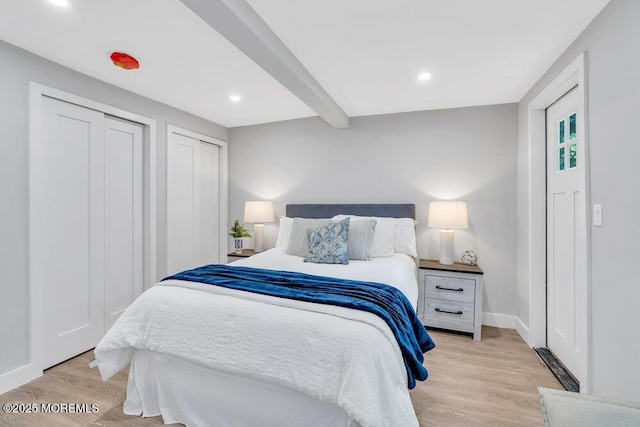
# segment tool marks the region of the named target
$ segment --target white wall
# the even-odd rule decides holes
[[[638,261],[640,254],[637,244],[640,239],[640,197],[636,188],[640,178],[640,169],[637,164],[640,154],[637,129],[640,94],[638,79],[640,67],[640,2],[636,0],[613,0],[534,86],[519,103],[518,202],[518,263],[517,310],[520,321],[527,326],[529,316],[528,245],[527,224],[529,220],[527,165],[527,105],[552,79],[583,51],[587,51],[587,76],[591,181],[591,203],[602,203],[604,212],[604,228],[592,227],[592,317],[593,393],[631,400],[640,401],[640,332],[640,281],[634,266]]]
[[[479,263],[486,273],[485,282],[484,311],[508,316],[492,318],[491,322],[506,322],[508,327],[514,327],[515,302],[516,222],[516,181],[517,105],[502,105],[352,118],[349,129],[333,129],[318,117],[229,129],[229,220],[242,219],[244,202],[248,200],[274,200],[277,214],[284,215],[285,203],[415,203],[417,207],[418,254],[423,258],[437,258],[439,251],[439,231],[426,229],[428,201],[435,199],[462,199],[468,202],[470,229],[456,231],[455,250],[457,257],[464,249],[475,249],[479,255]],[[276,225],[267,225],[267,246],[273,246],[277,235]]]
[[[170,123],[227,141],[227,131],[224,127],[81,74],[32,54],[4,42],[0,41],[0,271],[2,275],[0,282],[0,376],[27,363],[29,359],[29,322],[27,225],[28,219],[28,82],[33,81],[128,111],[157,119],[157,150],[158,276],[162,278],[166,270],[166,124]]]

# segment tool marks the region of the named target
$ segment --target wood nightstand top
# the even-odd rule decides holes
[[[419,264],[419,268],[424,269],[429,269],[447,271],[460,272],[467,273],[484,274],[480,267],[476,265],[469,265],[457,262],[452,265],[445,265],[441,264],[436,260],[420,259]]]
[[[227,254],[227,256],[232,257],[243,258],[247,258],[252,256],[256,254],[255,253],[253,249],[243,249],[241,253],[237,253],[234,251]]]

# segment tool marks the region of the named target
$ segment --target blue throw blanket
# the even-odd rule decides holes
[[[162,280],[172,279],[197,282],[261,294],[316,303],[328,304],[371,312],[384,320],[392,331],[401,350],[408,377],[408,388],[413,389],[417,380],[425,380],[429,374],[422,364],[424,360],[423,353],[433,349],[435,345],[425,328],[417,317],[413,308],[403,293],[394,287],[378,283],[356,281],[291,272],[215,264],[188,270],[166,278]]]

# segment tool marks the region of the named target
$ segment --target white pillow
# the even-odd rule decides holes
[[[376,219],[375,233],[369,253],[369,258],[386,257],[393,255],[394,251],[394,246],[398,227],[396,223],[391,221],[379,221],[380,218],[368,217],[360,217],[348,215],[337,215],[332,218],[333,221],[339,221],[349,217],[353,222],[361,220],[365,220]]]
[[[369,254],[370,258],[393,256],[394,251],[394,243],[397,231],[397,224],[384,224],[376,223],[376,229],[372,245]]]
[[[416,236],[415,231],[416,221],[411,218],[387,218],[390,220],[396,222],[398,229],[394,245],[394,251],[397,253],[402,253],[412,257],[417,257]]]
[[[397,228],[395,235],[394,247],[393,252],[406,254],[412,257],[417,257],[416,239],[415,228],[416,222],[411,218],[399,218],[377,217],[365,217],[350,215],[338,215],[332,218],[335,219],[342,219],[348,216],[352,218],[352,220],[363,219],[377,219],[376,234],[378,230],[378,226],[388,226],[391,224],[395,224]]]
[[[279,223],[279,227],[278,238],[275,247],[281,247],[286,249],[288,246],[291,234],[293,224],[294,220],[293,218],[286,217],[282,216],[284,217],[280,217]]]

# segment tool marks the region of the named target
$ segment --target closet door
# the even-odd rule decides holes
[[[205,142],[200,142],[200,168],[199,172],[200,206],[200,250],[196,260],[197,265],[203,265],[219,262],[219,217],[218,213],[219,209],[219,147]]]
[[[31,219],[31,281],[38,284],[37,288],[44,291],[37,296],[43,319],[43,367],[49,367],[94,347],[104,333],[105,207],[105,147],[104,118],[102,113],[45,97],[43,103],[44,112],[42,136],[30,150]]]
[[[110,328],[120,315],[143,290],[143,208],[142,204],[143,182],[143,129],[141,125],[106,116],[105,123],[106,156],[105,161],[105,205],[106,209],[105,228],[105,249],[106,255],[105,264],[105,291],[106,329]]]
[[[219,262],[219,238],[218,234],[219,224],[219,150],[218,146],[204,142],[198,139],[175,132],[170,132],[168,140],[168,275],[207,264]]]

